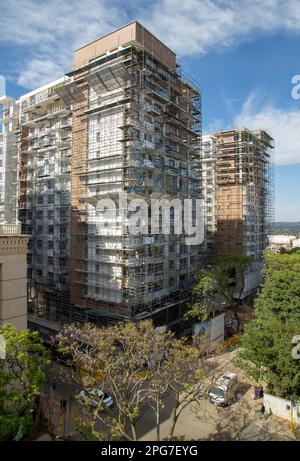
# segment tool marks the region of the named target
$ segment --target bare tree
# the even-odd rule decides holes
[[[166,393],[172,395],[174,403],[172,411],[169,437],[172,438],[179,417],[182,412],[191,402],[203,397],[204,393],[202,381],[205,371],[202,351],[200,347],[189,346],[184,339],[176,339],[170,331],[156,329],[149,320],[137,323],[129,322],[123,322],[103,328],[88,324],[78,327],[72,325],[65,328],[56,340],[57,347],[61,352],[70,354],[77,369],[82,369],[91,379],[92,384],[112,395],[116,406],[112,409],[107,408],[101,398],[98,405],[92,409],[85,407],[93,421],[99,420],[103,423],[111,438],[123,438],[129,440],[138,440],[138,426],[143,410],[146,406],[151,407],[155,413],[157,439],[160,440],[160,417],[164,397]],[[90,428],[93,434],[97,436],[94,423],[90,423]]]

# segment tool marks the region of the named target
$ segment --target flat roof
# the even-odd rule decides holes
[[[97,42],[97,41],[109,36],[131,25],[136,24],[143,28],[145,30],[149,33],[166,48],[170,51],[176,55],[176,53],[172,50],[164,43],[151,32],[138,21],[136,20],[134,20],[120,27],[115,29],[108,33],[92,41],[87,43],[76,49],[75,48],[75,52],[86,47],[87,46]]]
[[[17,101],[21,101],[28,98],[29,97],[39,93],[48,89],[56,85],[61,83],[66,82],[69,80],[69,77],[65,76],[63,76],[42,86],[35,89],[19,97]]]
[[[78,48],[74,53],[74,66],[76,70],[87,65],[93,60],[103,55],[108,55],[112,52],[130,44],[132,44],[149,52],[159,61],[174,72],[176,69],[176,54],[141,24],[137,21],[134,21],[119,28],[114,30],[109,33]]]

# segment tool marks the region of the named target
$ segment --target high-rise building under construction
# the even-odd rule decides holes
[[[199,168],[201,139],[201,102],[199,89],[183,73],[176,62],[175,54],[136,21],[76,50],[73,68],[63,78],[23,96],[17,101],[16,132],[18,151],[19,179],[19,216],[23,232],[32,236],[29,244],[28,267],[30,311],[35,315],[58,321],[112,318],[130,318],[139,319],[154,315],[158,323],[172,323],[181,318],[188,289],[192,284],[199,260],[199,245],[185,245],[185,235],[153,233],[132,235],[124,225],[124,216],[119,208],[116,221],[103,223],[96,205],[104,199],[116,202],[120,193],[126,193],[128,200],[142,198],[149,204],[153,198],[173,200],[201,197]],[[171,228],[174,222],[171,211]],[[107,232],[103,232],[103,226],[107,226]]]
[[[273,158],[272,151],[274,147],[274,140],[265,130],[249,130],[244,128],[217,132],[203,136],[201,165],[202,187],[206,233],[206,249],[208,253],[221,255],[234,254],[246,255],[252,257],[252,269],[248,272],[245,283],[244,296],[248,295],[257,289],[262,279],[262,261],[263,251],[268,247],[267,236],[274,221],[274,199]]]
[[[266,246],[267,231],[273,216],[272,139],[265,131],[241,129],[224,131],[204,136],[201,144],[201,99],[199,89],[181,70],[172,51],[137,22],[133,22],[75,51],[74,66],[66,75],[15,100],[6,96],[0,99],[3,108],[0,141],[0,221],[8,224],[16,222],[16,212],[22,225],[22,233],[30,235],[28,254],[28,299],[32,320],[39,318],[57,322],[131,318],[136,320],[152,316],[158,324],[176,324],[181,318],[203,252],[210,254],[244,254],[252,257],[253,268],[246,281],[245,296],[253,292],[261,281],[262,253]],[[204,197],[205,244],[186,245],[186,233],[175,233],[176,213],[171,206],[170,215],[171,232],[154,232],[150,225],[152,216],[152,200],[178,202]],[[131,216],[125,203],[144,200],[148,206],[145,219],[148,232],[132,233],[127,225]],[[119,206],[117,213],[103,220],[102,204]],[[189,219],[194,223],[195,215],[193,211]],[[120,206],[120,196],[126,197]],[[164,221],[161,210],[159,220]]]

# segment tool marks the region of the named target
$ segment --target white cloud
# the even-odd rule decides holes
[[[162,0],[155,4],[149,19],[145,18],[144,23],[173,49],[181,55],[204,54],[213,49],[219,49],[239,44],[250,39],[256,38],[258,34],[271,33],[280,30],[300,31],[300,9],[299,0],[183,0]]]
[[[234,124],[235,128],[245,127],[251,129],[263,129],[270,133],[275,141],[275,161],[277,165],[281,165],[300,164],[300,109],[283,110],[270,106],[266,106],[257,111],[254,110],[255,100],[255,95],[253,92],[246,101],[240,114],[235,117]]]
[[[74,49],[110,31],[127,20],[126,14],[115,7],[107,0],[71,0],[53,0],[49,1],[31,0],[7,0],[1,7],[1,18],[0,39],[1,43],[18,47],[16,51],[16,64],[18,75],[18,84],[29,88],[33,88],[59,77],[72,66]]]
[[[28,62],[28,64],[24,70],[20,75],[18,79],[18,84],[26,88],[42,86],[50,81],[54,80],[58,77],[62,75],[61,67],[50,60],[45,60],[33,59]]]
[[[300,15],[299,0],[155,0],[145,3],[137,0],[58,0],[7,0],[1,3],[1,17],[0,40],[2,44],[16,46],[16,68],[11,71],[19,73],[19,83],[31,88],[35,86],[40,78],[43,84],[49,70],[49,80],[60,76],[72,62],[73,50],[90,41],[131,20],[138,19],[178,54],[183,55],[204,54],[212,50],[219,50],[225,47],[234,46],[263,34],[284,30],[300,32]]]

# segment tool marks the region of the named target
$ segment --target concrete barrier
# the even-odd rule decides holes
[[[264,403],[266,410],[266,414],[271,413],[277,416],[281,417],[290,421],[293,418],[294,423],[300,424],[300,402],[288,400],[265,393],[264,396]]]

